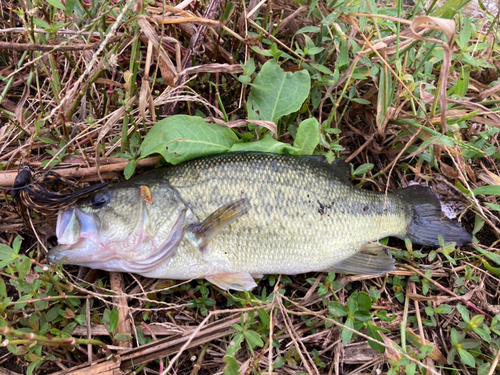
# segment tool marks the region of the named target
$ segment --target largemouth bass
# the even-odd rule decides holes
[[[248,290],[256,286],[254,279],[266,274],[296,274],[314,271],[334,270],[343,273],[381,275],[394,269],[394,258],[376,241],[387,236],[411,239],[415,244],[439,247],[438,236],[461,245],[471,242],[471,235],[457,222],[451,221],[442,213],[438,199],[429,189],[415,186],[385,194],[354,187],[349,181],[349,165],[339,160],[330,165],[321,157],[280,155],[261,153],[229,153],[189,161],[179,165],[163,168],[102,190],[59,215],[56,233],[60,244],[49,251],[49,260],[55,264],[65,258],[65,263],[112,271],[131,272],[152,278],[185,279],[204,278],[224,289]]]

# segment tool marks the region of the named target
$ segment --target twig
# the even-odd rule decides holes
[[[91,176],[97,176],[98,167],[82,168],[74,168],[54,169],[60,176],[66,177],[81,178]],[[9,171],[4,173],[0,173],[0,186],[7,187],[12,187],[19,171],[15,171]],[[120,163],[100,166],[99,170],[101,174],[106,173],[123,171],[127,164],[125,161],[124,163]],[[148,167],[153,166],[159,163],[162,157],[152,157],[141,160],[137,163],[137,167]]]

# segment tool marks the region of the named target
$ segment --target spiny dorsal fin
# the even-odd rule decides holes
[[[208,216],[202,223],[194,224],[190,224],[187,229],[188,232],[192,234],[194,242],[198,244],[200,251],[204,251],[210,240],[214,238],[220,231],[224,227],[249,212],[251,206],[248,198],[244,198],[229,203],[221,207]]]
[[[329,270],[333,270],[340,273],[349,274],[378,275],[384,274],[393,270],[395,262],[388,250],[378,243],[367,243],[362,246],[355,254],[331,266]]]

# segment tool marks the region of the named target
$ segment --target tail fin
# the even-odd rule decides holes
[[[472,236],[456,221],[452,221],[442,212],[439,200],[436,196],[430,189],[416,185],[404,189],[400,189],[393,192],[407,203],[411,210],[412,219],[407,231],[406,235],[413,243],[428,246],[439,247],[438,235],[441,235],[445,242],[456,242],[458,246],[472,242]]]

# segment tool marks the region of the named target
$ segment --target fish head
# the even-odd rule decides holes
[[[164,264],[173,256],[184,233],[184,224],[186,213],[186,207],[175,191],[167,183],[154,182],[130,182],[98,191],[78,204],[58,214],[56,233],[59,245],[49,250],[49,262],[58,263],[64,258],[65,263],[112,271],[146,274]]]

